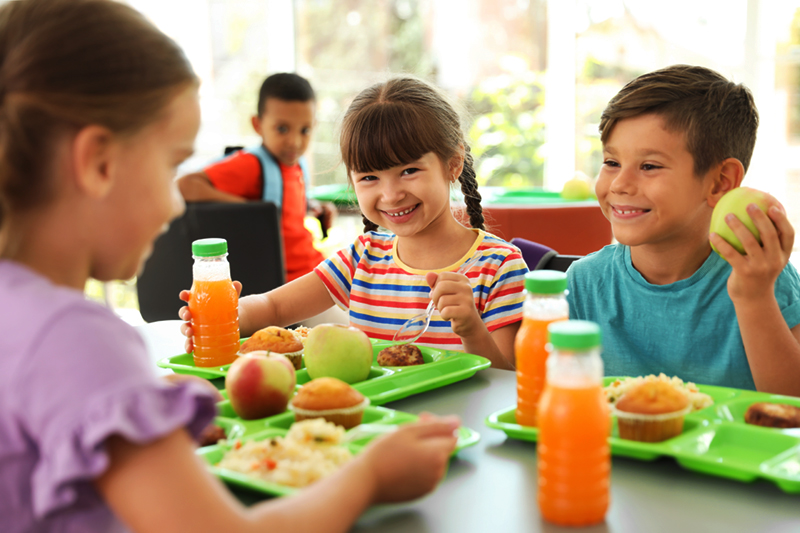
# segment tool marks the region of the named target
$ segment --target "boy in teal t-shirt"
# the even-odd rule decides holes
[[[603,358],[607,375],[641,375],[661,372],[694,382],[800,395],[800,277],[789,261],[795,233],[782,208],[773,205],[766,215],[751,204],[747,210],[762,235],[762,246],[735,216],[725,220],[744,245],[744,256],[717,235],[709,232],[712,209],[727,191],[740,186],[753,151],[759,118],[749,90],[704,67],[677,65],[640,76],[624,87],[610,102],[602,115],[600,128],[604,159],[596,187],[597,198],[619,244],[611,245],[574,263],[568,272],[570,317],[598,321],[604,333]],[[709,239],[721,254],[713,253]]]

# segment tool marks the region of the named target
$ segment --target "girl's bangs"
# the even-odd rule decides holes
[[[367,172],[384,170],[416,161],[429,152],[438,152],[442,147],[442,140],[437,138],[435,125],[428,117],[409,106],[394,102],[382,102],[367,106],[351,117],[342,133],[342,159],[349,172]]]

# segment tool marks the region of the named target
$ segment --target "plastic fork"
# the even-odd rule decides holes
[[[388,433],[394,432],[398,429],[398,425],[370,424],[362,424],[346,432],[341,442],[346,444],[368,437],[373,437]]]
[[[414,316],[401,325],[393,337],[393,340],[399,344],[406,344],[414,342],[426,332],[430,324],[434,308],[434,301],[431,299],[424,313]],[[460,273],[466,273],[471,267],[477,263],[481,256],[479,255],[474,255],[455,272]]]

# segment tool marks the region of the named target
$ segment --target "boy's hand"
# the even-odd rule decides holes
[[[745,255],[741,254],[716,233],[711,233],[710,238],[719,252],[732,266],[732,272],[727,283],[729,295],[734,302],[741,301],[757,300],[766,296],[774,297],[774,283],[789,260],[793,245],[795,232],[782,208],[774,205],[768,209],[768,216],[754,204],[749,204],[747,211],[760,233],[762,244],[760,245],[755,237],[735,215],[726,216],[726,222],[740,240],[745,250]]]
[[[320,220],[321,226],[324,232],[327,232],[332,226],[333,221],[337,213],[337,211],[333,203],[329,202],[321,202],[314,200],[309,200],[309,213],[314,217]]]
[[[178,315],[180,319],[185,321],[185,323],[181,325],[181,333],[186,336],[185,347],[186,353],[192,353],[193,349],[193,337],[194,333],[191,324],[191,313],[188,306],[184,306],[179,309]],[[188,290],[184,290],[179,293],[179,299],[188,303],[192,293]],[[237,292],[237,296],[241,296],[242,284],[238,281],[232,281]]]
[[[375,503],[384,503],[404,501],[422,496],[434,489],[444,474],[447,463],[455,447],[457,439],[454,433],[460,425],[460,420],[456,416],[438,417],[427,414],[422,414],[419,422],[401,426],[396,432],[380,437],[365,449],[363,455],[370,467],[375,486]]]
[[[452,272],[433,273],[433,272],[426,273],[426,281],[432,289],[430,296],[442,319],[450,321],[453,332],[460,337],[468,337],[479,331],[483,326],[483,322],[475,305],[471,284],[469,280],[464,274]]]

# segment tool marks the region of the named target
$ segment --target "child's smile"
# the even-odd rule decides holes
[[[662,243],[686,243],[687,239],[706,240],[711,210],[707,198],[712,182],[711,171],[701,178],[694,175],[694,159],[686,148],[685,134],[667,130],[660,115],[648,114],[622,120],[617,123],[604,146],[604,160],[596,187],[597,196],[604,213],[610,222],[615,237],[620,243],[632,246]]]
[[[411,219],[415,215],[418,207],[421,204],[417,203],[417,204],[410,206],[412,207],[390,210],[383,210],[383,213],[390,217],[394,223],[402,223],[406,222]]]
[[[352,172],[352,178],[356,194],[362,211],[368,219],[400,236],[408,236],[417,234],[427,228],[449,210],[449,187],[444,172],[444,166],[433,152],[424,155],[416,161],[384,170],[367,172]]]

